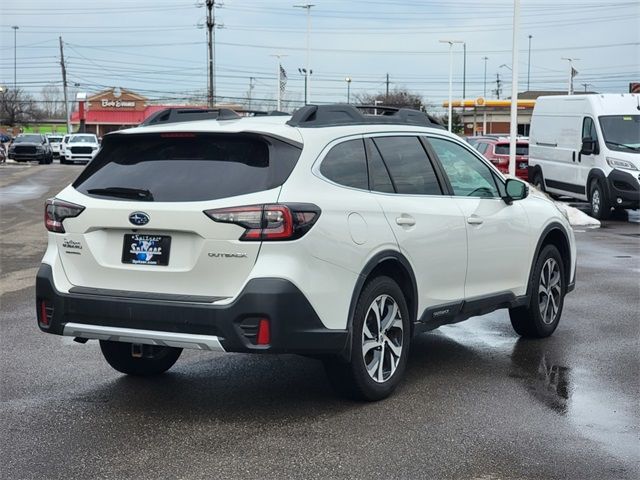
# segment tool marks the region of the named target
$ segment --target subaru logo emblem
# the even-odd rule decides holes
[[[149,215],[143,212],[135,212],[129,215],[129,221],[133,224],[139,226],[146,225],[150,220],[150,219]]]

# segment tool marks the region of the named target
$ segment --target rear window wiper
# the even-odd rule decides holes
[[[133,199],[145,201],[153,201],[153,196],[150,190],[122,187],[107,187],[105,188],[100,188],[88,189],[86,193],[104,196]]]

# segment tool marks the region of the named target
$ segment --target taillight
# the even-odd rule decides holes
[[[244,241],[268,241],[291,240],[302,237],[313,225],[317,220],[320,214],[320,209],[312,204],[265,204],[207,210],[203,212],[213,220],[220,223],[230,223],[244,227],[245,231],[238,240]]]
[[[85,209],[85,207],[53,198],[46,200],[44,219],[45,226],[49,231],[59,233],[65,233],[65,231],[62,223],[64,219],[76,217]]]

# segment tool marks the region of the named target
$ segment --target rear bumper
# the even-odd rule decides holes
[[[635,208],[640,208],[640,185],[639,178],[629,173],[614,168],[609,174],[607,178],[609,193],[609,200],[612,206],[617,206]]]
[[[62,293],[55,289],[51,266],[42,263],[36,278],[36,305],[39,329],[48,333],[86,338],[108,339],[117,341],[177,346],[208,350],[232,352],[317,354],[346,354],[349,337],[348,331],[327,329],[301,291],[289,281],[277,278],[263,278],[250,280],[238,297],[231,304],[219,305],[203,302],[167,300],[155,298],[136,298],[133,291],[130,297],[123,297],[121,291],[113,294]],[[270,345],[255,345],[258,321],[262,317],[268,319],[270,324]],[[43,321],[42,314],[48,315],[48,326]],[[46,306],[43,313],[43,299]]]

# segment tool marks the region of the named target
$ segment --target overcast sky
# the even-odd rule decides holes
[[[64,38],[69,80],[82,91],[95,92],[115,85],[170,103],[206,90],[206,33],[202,27],[207,12],[201,2],[181,0],[56,0],[2,0],[0,19],[0,83],[13,86],[14,25],[18,26],[17,35],[17,84],[37,96],[44,85],[61,81],[58,35]],[[466,75],[467,99],[484,95],[484,55],[487,59],[487,97],[493,97],[498,72],[504,80],[504,97],[511,93],[512,0],[342,0],[313,0],[311,38],[312,100],[319,102],[346,101],[346,77],[352,77],[351,95],[366,91],[372,93],[384,91],[386,73],[390,76],[391,87],[405,87],[423,96],[428,103],[439,104],[448,96],[448,46],[438,42],[443,39],[465,40],[467,46]],[[607,92],[627,92],[629,81],[640,81],[640,0],[601,2],[590,0],[523,0],[519,41],[520,92],[527,89],[528,36],[532,34],[530,89],[567,89],[569,66],[561,57],[574,57],[576,71],[575,88]],[[216,30],[217,96],[233,98],[246,97],[253,76],[253,99],[276,97],[276,61],[270,54],[283,53],[282,63],[288,74],[286,98],[302,101],[304,82],[297,68],[305,66],[306,12],[288,0],[227,0],[214,12],[221,28]],[[454,46],[454,98],[461,98],[463,88],[463,45]]]

